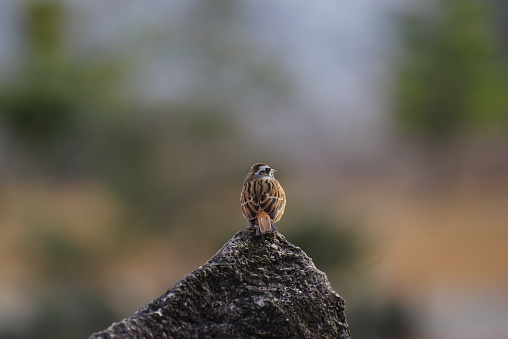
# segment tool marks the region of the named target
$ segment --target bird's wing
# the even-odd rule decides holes
[[[251,220],[255,220],[259,211],[259,196],[255,194],[251,194],[250,186],[247,182],[243,187],[240,200],[241,204],[242,212],[246,219]]]
[[[281,218],[284,211],[286,202],[285,193],[278,181],[274,180],[270,180],[271,187],[265,195],[261,197],[260,202],[260,209],[264,211],[270,215],[271,219],[275,222]]]

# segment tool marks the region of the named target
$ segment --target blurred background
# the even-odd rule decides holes
[[[239,208],[240,187],[252,163],[265,162],[274,167],[289,199],[285,215],[277,226],[286,238],[307,252],[347,302],[346,314],[354,338],[489,339],[508,338],[508,0],[436,0],[288,1],[177,0],[173,1],[99,0],[1,0],[0,15],[0,338],[83,338],[129,315],[167,290],[183,276],[200,266],[237,232],[247,227]]]

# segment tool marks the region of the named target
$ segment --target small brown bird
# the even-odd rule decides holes
[[[286,201],[285,193],[279,182],[275,179],[273,173],[276,171],[264,163],[259,163],[252,166],[243,184],[240,201],[243,215],[248,222],[250,228],[255,227],[257,235],[263,234],[267,232],[272,232],[277,230],[273,224],[281,219],[285,209]]]

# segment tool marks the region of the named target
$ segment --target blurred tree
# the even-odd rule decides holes
[[[424,182],[425,186],[442,189],[455,185],[465,172],[470,171],[469,164],[476,159],[471,146],[479,142],[489,141],[508,131],[508,66],[500,41],[500,33],[495,30],[494,17],[492,13],[493,2],[477,0],[436,0],[425,14],[411,15],[404,17],[400,29],[403,37],[404,51],[398,67],[395,85],[395,120],[397,124],[414,143],[409,145],[418,146],[410,152],[417,155],[416,161],[421,161],[416,172]],[[500,160],[494,156],[489,160],[495,167]]]
[[[355,233],[350,225],[346,225],[322,216],[312,217],[308,216],[291,228],[284,232],[289,240],[305,249],[306,253],[311,257],[318,267],[328,272],[336,270],[342,272],[347,269],[355,266],[363,250],[359,234]]]
[[[112,86],[119,75],[119,62],[92,63],[71,58],[64,43],[63,34],[66,30],[66,12],[63,4],[57,1],[45,1],[33,0],[25,3],[24,20],[24,29],[26,46],[25,55],[19,66],[8,79],[4,79],[0,87],[0,122],[5,125],[12,142],[20,147],[16,153],[22,153],[31,160],[27,166],[36,172],[42,170],[46,175],[63,174],[60,168],[70,169],[69,164],[76,160],[83,145],[78,145],[72,140],[78,140],[89,125],[84,123],[90,113],[96,115],[105,111],[104,106],[112,108],[113,102]],[[22,157],[10,160],[13,164]]]
[[[499,37],[494,28],[490,2],[474,0],[437,0],[431,14],[420,16],[413,15],[406,17],[401,28],[406,52],[400,66],[396,94],[396,117],[399,124],[410,133],[441,142],[463,136],[490,133],[494,131],[505,131],[508,123],[508,72],[506,58],[502,53]]]
[[[47,2],[33,1],[27,3],[25,28],[27,40],[27,59],[21,71],[16,74],[8,85],[10,87],[2,89],[1,104],[2,120],[22,138],[28,140],[36,146],[57,136],[70,119],[73,107],[72,92],[69,91],[69,75],[62,54],[62,29],[63,17],[62,6],[55,2]]]

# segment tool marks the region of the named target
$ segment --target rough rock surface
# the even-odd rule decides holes
[[[207,262],[196,270],[182,278],[174,287],[136,312],[133,316],[113,324],[104,331],[93,334],[90,338],[96,339],[117,338],[350,338],[349,329],[345,319],[344,308],[344,301],[331,287],[325,274],[317,269],[310,258],[299,248],[290,243],[279,233],[269,233],[262,236],[256,236],[254,230],[246,230],[238,233],[229,241]]]

